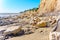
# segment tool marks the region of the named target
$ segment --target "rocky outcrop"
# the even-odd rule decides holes
[[[38,12],[41,13],[46,13],[54,11],[59,11],[60,9],[60,0],[41,0],[41,1]]]
[[[38,12],[39,10],[39,14],[40,13],[50,12],[55,10],[57,0],[41,0],[40,6]]]
[[[60,11],[60,0],[57,0],[57,3],[55,11]]]

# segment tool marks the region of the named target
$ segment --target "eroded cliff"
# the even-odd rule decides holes
[[[45,13],[55,11],[59,11],[60,9],[60,0],[41,0],[38,12],[41,13]]]

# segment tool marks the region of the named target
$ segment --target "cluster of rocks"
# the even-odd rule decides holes
[[[11,16],[12,17],[2,18],[0,19],[0,33],[1,33],[1,36],[0,37],[2,37],[3,38],[4,37],[5,40],[6,36],[8,37],[12,35],[14,36],[18,35],[19,36],[19,35],[22,35],[22,34],[25,35],[25,34],[30,34],[35,32],[35,30],[39,29],[40,30],[39,28],[50,28],[51,27],[51,28],[55,26],[59,18],[60,19],[60,16],[59,16],[60,15],[60,12],[55,12],[54,9],[57,8],[56,10],[59,9],[57,8],[59,6],[57,5],[57,7],[56,7],[56,3],[57,1],[56,0],[47,0],[47,1],[46,0],[42,0],[38,12],[30,12],[29,11],[23,14],[20,15],[17,15],[17,16]],[[48,2],[50,2],[49,5]],[[57,4],[59,4],[58,2]],[[47,7],[47,5],[49,6]],[[2,36],[4,36],[2,37]],[[58,0],[59,1],[59,0]],[[51,2],[50,2],[51,1]],[[53,12],[52,12],[53,11]],[[41,31],[42,32],[42,31]]]
[[[29,34],[34,33],[34,32],[36,29],[37,28],[30,26],[32,25],[28,26],[30,25],[26,25],[25,27],[17,26],[0,26],[0,38],[1,36],[0,40],[5,40],[12,37],[17,36]]]
[[[1,27],[0,30],[1,31],[2,31],[5,38],[6,38],[7,35],[8,37],[12,35],[14,36],[19,35],[17,36],[24,34],[22,35],[29,34],[36,32],[34,31],[40,28],[51,27],[53,26],[54,28],[55,24],[59,18],[56,18],[60,16],[51,16],[45,17],[47,16],[43,17],[45,16],[42,17],[38,16],[34,16],[32,15],[31,17],[31,14],[29,18],[29,16],[25,17],[23,14],[24,17],[23,18],[17,17],[19,16],[7,18],[3,19],[1,19],[1,23],[3,23],[2,26],[0,26]]]
[[[0,28],[0,37],[5,37],[4,38],[4,40],[9,37],[9,35],[18,33],[21,29],[19,26],[13,26],[11,27],[3,26],[1,27]],[[0,39],[0,40],[3,39],[3,38]]]

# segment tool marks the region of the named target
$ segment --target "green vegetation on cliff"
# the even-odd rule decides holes
[[[29,9],[22,12],[19,13],[21,13],[29,11],[37,11],[39,9],[37,8],[31,8],[33,9]]]

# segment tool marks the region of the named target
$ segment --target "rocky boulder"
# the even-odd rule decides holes
[[[37,26],[40,27],[46,27],[47,26],[47,22],[45,21],[41,21],[37,23]]]
[[[21,27],[19,26],[11,26],[13,27],[9,27],[5,30],[7,31],[4,31],[4,33],[5,35],[10,34],[11,34],[11,33],[15,35],[17,33],[21,31]]]

